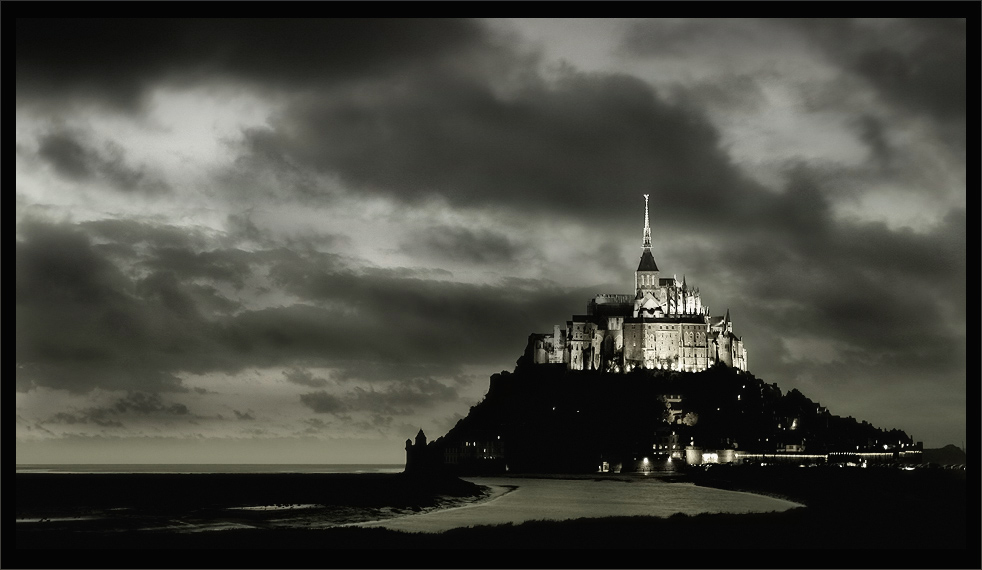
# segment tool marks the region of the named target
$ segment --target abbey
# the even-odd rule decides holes
[[[708,306],[703,306],[698,289],[688,285],[684,276],[680,283],[676,276],[662,277],[651,251],[651,236],[648,212],[648,197],[646,193],[643,244],[643,251],[635,277],[635,294],[601,294],[589,301],[586,315],[574,315],[563,330],[556,324],[552,333],[533,333],[529,338],[525,356],[535,364],[565,364],[569,370],[597,370],[626,373],[636,368],[673,370],[694,372],[703,370],[721,362],[733,368],[747,370],[747,353],[741,338],[735,336],[728,309],[725,316],[712,317]]]

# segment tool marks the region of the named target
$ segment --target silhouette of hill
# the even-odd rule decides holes
[[[635,370],[627,374],[567,370],[563,365],[530,365],[520,362],[512,374],[506,371],[492,375],[488,394],[444,436],[430,443],[430,457],[443,458],[460,473],[519,472],[595,472],[603,462],[625,466],[646,458],[666,460],[673,451],[680,460],[686,445],[713,450],[733,449],[757,454],[791,450],[817,454],[893,450],[915,443],[903,430],[878,428],[865,421],[835,415],[797,390],[784,392],[775,384],[769,384],[749,373],[720,365],[695,373],[654,370]]]

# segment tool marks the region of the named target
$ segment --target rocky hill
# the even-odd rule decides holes
[[[604,461],[613,464],[657,457],[684,456],[683,449],[690,445],[706,449],[732,449],[758,453],[792,450],[813,453],[872,451],[914,444],[909,435],[898,429],[884,430],[853,418],[836,416],[798,391],[783,392],[776,384],[768,384],[749,373],[720,365],[697,373],[639,370],[626,374],[566,370],[563,365],[528,365],[520,362],[514,371],[492,375],[488,394],[444,436],[430,443],[428,455],[454,465],[459,472],[594,472]]]

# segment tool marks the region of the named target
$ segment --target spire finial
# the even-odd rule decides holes
[[[645,218],[644,223],[643,246],[644,249],[651,249],[651,241],[649,221],[648,207],[648,203],[649,195],[644,193],[645,203]]]

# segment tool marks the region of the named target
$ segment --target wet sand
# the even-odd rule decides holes
[[[440,533],[453,529],[484,525],[517,524],[538,520],[561,521],[573,519],[618,516],[645,516],[668,517],[674,514],[780,512],[803,505],[786,500],[749,493],[722,490],[685,483],[668,482],[652,477],[635,476],[614,478],[526,478],[508,477],[464,478],[470,482],[493,489],[490,496],[478,502],[419,514],[410,514],[381,521],[358,523],[358,526],[383,528],[408,532]]]

